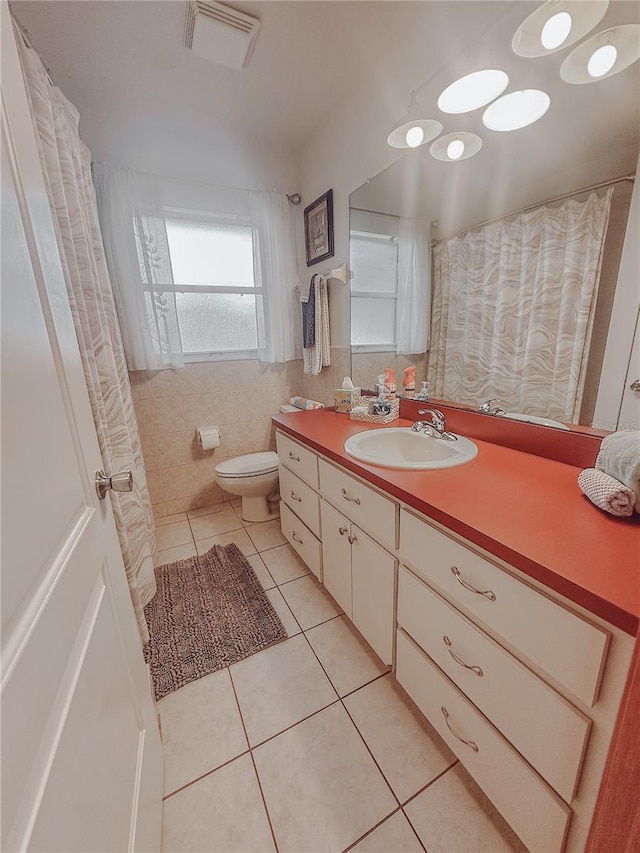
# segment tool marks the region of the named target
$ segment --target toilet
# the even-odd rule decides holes
[[[243,455],[225,460],[215,466],[215,475],[217,484],[227,492],[242,498],[242,519],[251,522],[261,522],[277,518],[280,514],[277,502],[272,512],[267,497],[277,491],[278,483],[278,455],[271,450]]]

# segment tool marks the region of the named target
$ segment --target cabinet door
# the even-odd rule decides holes
[[[348,520],[323,500],[321,506],[322,536],[323,559],[324,569],[323,581],[326,588],[346,614],[351,618],[352,614],[351,561],[351,546],[349,540],[351,524]]]
[[[352,570],[352,620],[354,624],[384,663],[388,665],[392,664],[394,624],[394,591],[395,559],[360,530],[353,525],[351,558]]]

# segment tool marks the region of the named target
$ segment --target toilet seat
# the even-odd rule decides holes
[[[243,455],[222,461],[215,467],[215,471],[218,476],[224,478],[246,478],[255,477],[278,471],[278,457],[276,453],[272,451],[266,451]]]

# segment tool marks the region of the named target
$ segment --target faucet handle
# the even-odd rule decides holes
[[[492,408],[492,404],[500,404],[501,400],[498,398],[490,398],[483,403],[479,408],[479,411],[490,414],[504,414],[505,410],[499,405],[497,405]]]
[[[418,411],[418,415],[431,414],[436,421],[443,423],[445,422],[445,416],[440,410],[436,409],[423,409]]]

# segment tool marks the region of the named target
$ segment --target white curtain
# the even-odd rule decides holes
[[[546,416],[567,423],[577,422],[580,410],[612,190],[601,196],[592,192],[585,201],[569,199],[556,208],[540,207],[437,244],[434,250],[434,268],[432,318],[432,342],[427,371],[433,397],[462,402],[499,398],[508,411]]]
[[[90,153],[78,135],[78,113],[57,88],[50,85],[46,72],[37,54],[26,46],[18,32],[17,40],[44,174],[57,233],[66,284],[104,467],[108,471],[131,469],[134,475],[134,491],[130,493],[112,493],[112,506],[131,595],[143,644],[149,639],[143,609],[156,592],[153,564],[155,532],[132,397],[110,282],[103,251],[90,168]]]
[[[174,292],[163,290],[163,286],[173,284],[164,213],[156,181],[153,176],[103,164],[94,164],[94,177],[106,256],[111,274],[127,362],[130,370],[154,370],[183,367],[184,363]]]
[[[398,286],[396,308],[396,354],[422,354],[429,350],[430,328],[431,280],[431,224],[429,220],[403,217],[399,221],[398,244]]]
[[[294,290],[297,280],[294,227],[290,203],[283,193],[259,190],[250,192],[250,211],[253,235],[254,275],[255,286],[263,288],[263,295],[256,300],[259,360],[266,362],[285,362],[299,357],[300,343],[297,339],[300,306]]]

